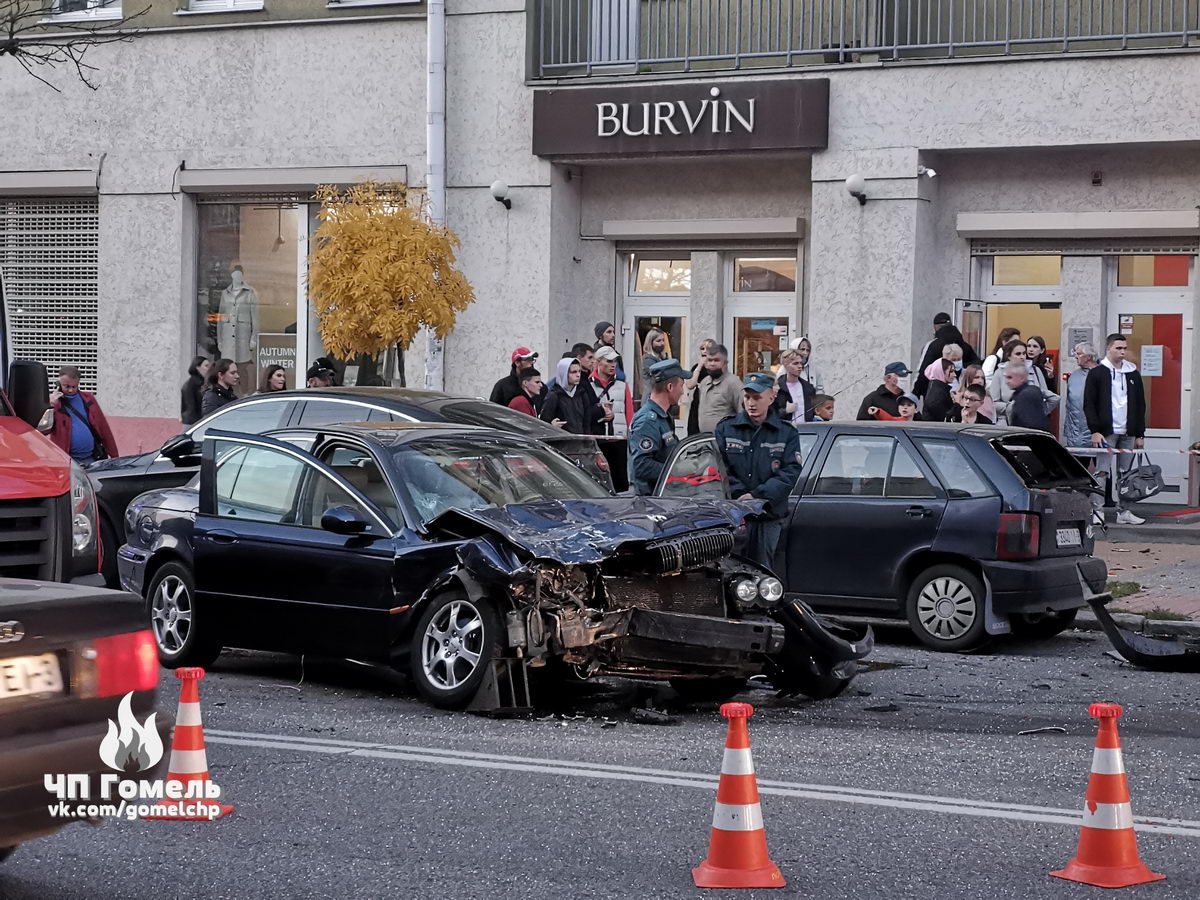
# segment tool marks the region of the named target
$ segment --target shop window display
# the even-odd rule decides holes
[[[307,305],[298,278],[306,243],[300,239],[305,232],[306,204],[231,203],[227,204],[201,204],[198,208],[199,256],[197,312],[197,352],[214,359],[226,357],[236,361],[243,374],[239,394],[254,393],[267,366],[279,363],[287,373],[287,387],[303,386],[304,361],[297,347],[297,310]]]

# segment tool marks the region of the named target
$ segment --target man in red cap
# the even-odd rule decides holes
[[[497,381],[492,390],[489,400],[504,406],[508,406],[514,398],[526,395],[521,385],[520,373],[525,370],[535,368],[538,354],[526,347],[517,347],[511,353],[511,373]],[[545,388],[543,384],[541,397],[544,401]]]

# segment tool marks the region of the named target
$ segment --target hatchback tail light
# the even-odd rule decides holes
[[[1039,555],[1040,539],[1040,517],[1035,513],[1001,513],[997,537],[996,552],[997,558],[1003,560],[1018,560],[1034,558]]]
[[[152,690],[158,685],[160,670],[157,649],[152,632],[148,630],[102,637],[93,641],[95,676],[95,696],[104,697],[124,694],[130,691]]]

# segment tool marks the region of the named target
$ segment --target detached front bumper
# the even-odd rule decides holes
[[[1107,579],[1107,565],[1103,560],[1091,557],[1064,557],[1011,562],[1001,561],[984,561],[980,564],[991,586],[994,611],[999,615],[1023,613],[1040,613],[1069,610],[1086,606],[1089,596],[1104,592]]]

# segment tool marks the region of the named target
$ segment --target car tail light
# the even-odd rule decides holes
[[[105,697],[124,694],[128,692],[154,689],[158,684],[160,669],[156,646],[152,631],[145,630],[100,638],[93,641],[95,676],[95,696]]]
[[[1040,517],[1035,513],[1001,513],[997,537],[996,552],[997,558],[1003,560],[1018,560],[1038,557],[1040,542]]]
[[[609,462],[602,452],[597,452],[594,457],[595,463],[599,470],[603,472],[608,473],[610,470]]]

